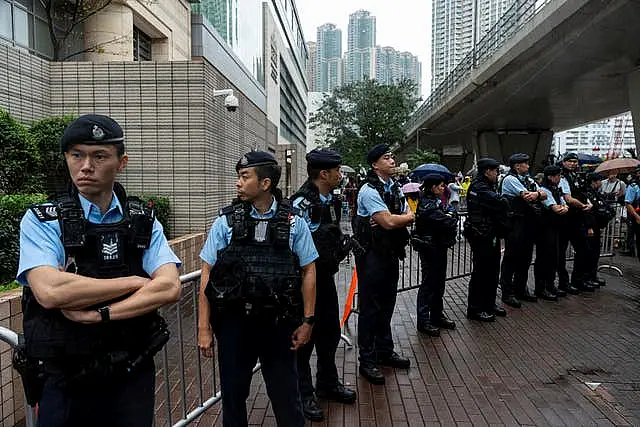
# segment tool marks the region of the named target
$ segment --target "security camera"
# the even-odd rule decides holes
[[[239,105],[239,101],[237,97],[233,95],[233,89],[224,89],[222,90],[213,90],[213,96],[225,96],[224,103],[225,108],[230,112],[235,112]]]

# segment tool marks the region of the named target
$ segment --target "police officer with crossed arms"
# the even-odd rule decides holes
[[[25,215],[20,226],[20,259],[17,280],[23,287],[23,312],[27,356],[41,363],[45,379],[39,402],[38,425],[43,427],[94,426],[152,426],[154,417],[155,373],[153,356],[169,338],[166,325],[155,309],[177,300],[180,294],[179,261],[170,248],[152,208],[137,198],[127,197],[123,187],[115,182],[117,175],[124,170],[128,162],[123,131],[116,121],[106,116],[90,114],[79,117],[66,128],[60,146],[71,176],[70,188],[53,202],[33,207]]]
[[[345,387],[339,380],[335,359],[335,355],[340,339],[340,331],[338,297],[333,275],[339,270],[340,261],[347,255],[349,240],[342,232],[340,226],[342,207],[341,198],[333,195],[332,191],[339,186],[342,176],[340,169],[342,158],[338,152],[325,148],[316,148],[306,155],[308,179],[291,198],[295,207],[299,208],[311,231],[319,257],[316,261],[316,297],[314,330],[310,342],[298,351],[298,365],[299,385],[305,417],[313,421],[322,421],[324,416],[315,396],[324,397],[342,403],[354,403],[356,399],[355,391]],[[317,357],[317,377],[315,394],[311,375],[310,358],[315,346]]]
[[[284,200],[277,186],[282,170],[271,153],[259,151],[245,153],[236,165],[237,178],[236,187],[238,197],[231,205],[224,208],[212,226],[200,255],[203,262],[199,299],[198,344],[203,355],[211,358],[213,354],[213,333],[216,337],[222,396],[223,426],[247,426],[246,400],[249,394],[253,368],[260,359],[262,372],[278,425],[285,427],[301,427],[305,425],[298,386],[296,363],[296,352],[309,341],[314,323],[315,291],[315,261],[318,257],[308,225],[288,200]]]

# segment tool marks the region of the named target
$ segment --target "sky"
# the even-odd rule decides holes
[[[327,23],[332,23],[342,30],[343,40],[343,54],[347,46],[347,28],[350,14],[360,9],[367,10],[376,17],[376,41],[379,46],[390,46],[400,51],[408,51],[417,56],[422,64],[422,95],[424,100],[429,92],[431,71],[431,0],[295,0],[296,5],[306,41],[316,41],[316,30],[318,26]]]

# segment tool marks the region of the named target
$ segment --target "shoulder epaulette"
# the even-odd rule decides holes
[[[219,216],[225,216],[230,214],[233,213],[236,208],[236,205],[234,204],[223,207],[219,211]]]
[[[298,204],[298,205],[297,209],[301,211],[307,210],[312,204],[312,202],[305,197],[303,197],[303,198]]]
[[[52,204],[46,204],[42,205],[35,205],[29,208],[40,222],[45,222],[49,221],[58,220],[59,215],[59,211],[57,206]]]

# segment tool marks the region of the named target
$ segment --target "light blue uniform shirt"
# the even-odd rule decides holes
[[[20,232],[20,257],[17,278],[18,284],[27,285],[26,274],[30,269],[43,266],[50,266],[57,269],[65,265],[65,253],[61,238],[61,232],[58,220],[40,222],[32,211],[28,210],[21,221]],[[170,263],[175,263],[179,269],[181,262],[171,249],[163,232],[163,227],[156,218],[153,225],[150,247],[143,252],[142,265],[145,272],[151,276],[160,266]],[[123,209],[114,192],[109,208],[103,216],[99,207],[79,194],[79,200],[84,213],[85,219],[94,224],[112,224],[123,220]]]
[[[291,228],[289,239],[289,245],[291,250],[298,256],[299,260],[300,266],[305,266],[311,263],[318,258],[318,254],[314,245],[311,233],[306,222],[301,216],[294,215],[294,224]],[[231,243],[232,233],[232,229],[228,224],[226,215],[217,218],[210,230],[206,241],[200,254],[200,258],[211,266],[215,265],[217,259],[218,251],[224,249]],[[269,210],[263,214],[259,213],[253,205],[250,214],[252,218],[261,219],[270,219],[274,217],[277,211],[278,206],[275,198]]]
[[[364,217],[368,217],[373,215],[378,212],[389,211],[388,207],[384,202],[379,193],[376,189],[365,183],[361,188],[358,194],[357,202],[358,206],[357,215]],[[384,184],[384,189],[385,193],[389,193],[394,182],[391,178],[387,183]],[[407,211],[409,207],[405,200],[403,208],[403,213]],[[399,194],[403,195],[402,190]]]
[[[312,233],[316,231],[320,227],[320,222],[315,223],[311,221],[309,213],[309,208],[307,209],[301,209],[301,214],[307,223],[309,228]],[[323,206],[330,204],[332,202],[333,198],[331,193],[326,197],[320,193],[320,200]],[[300,208],[299,206],[304,198],[302,195],[293,201],[293,207]]]
[[[640,187],[635,183],[631,183],[627,188],[625,194],[625,203],[629,203],[632,204],[637,200],[640,198]]]
[[[512,175],[506,175],[502,183],[501,190],[501,194],[506,196],[515,197],[520,196],[520,193],[524,191],[529,191],[523,184],[525,177],[520,176],[517,178]],[[539,190],[539,187],[536,182],[536,190]]]
[[[563,195],[571,195],[571,190],[568,182],[565,177],[561,177],[559,185],[560,189],[561,188]]]
[[[550,189],[547,188],[541,185],[540,190],[545,192],[547,196],[547,198],[541,202],[546,208],[551,208],[552,206],[557,204]],[[560,205],[566,205],[566,203],[563,196],[560,199]]]

